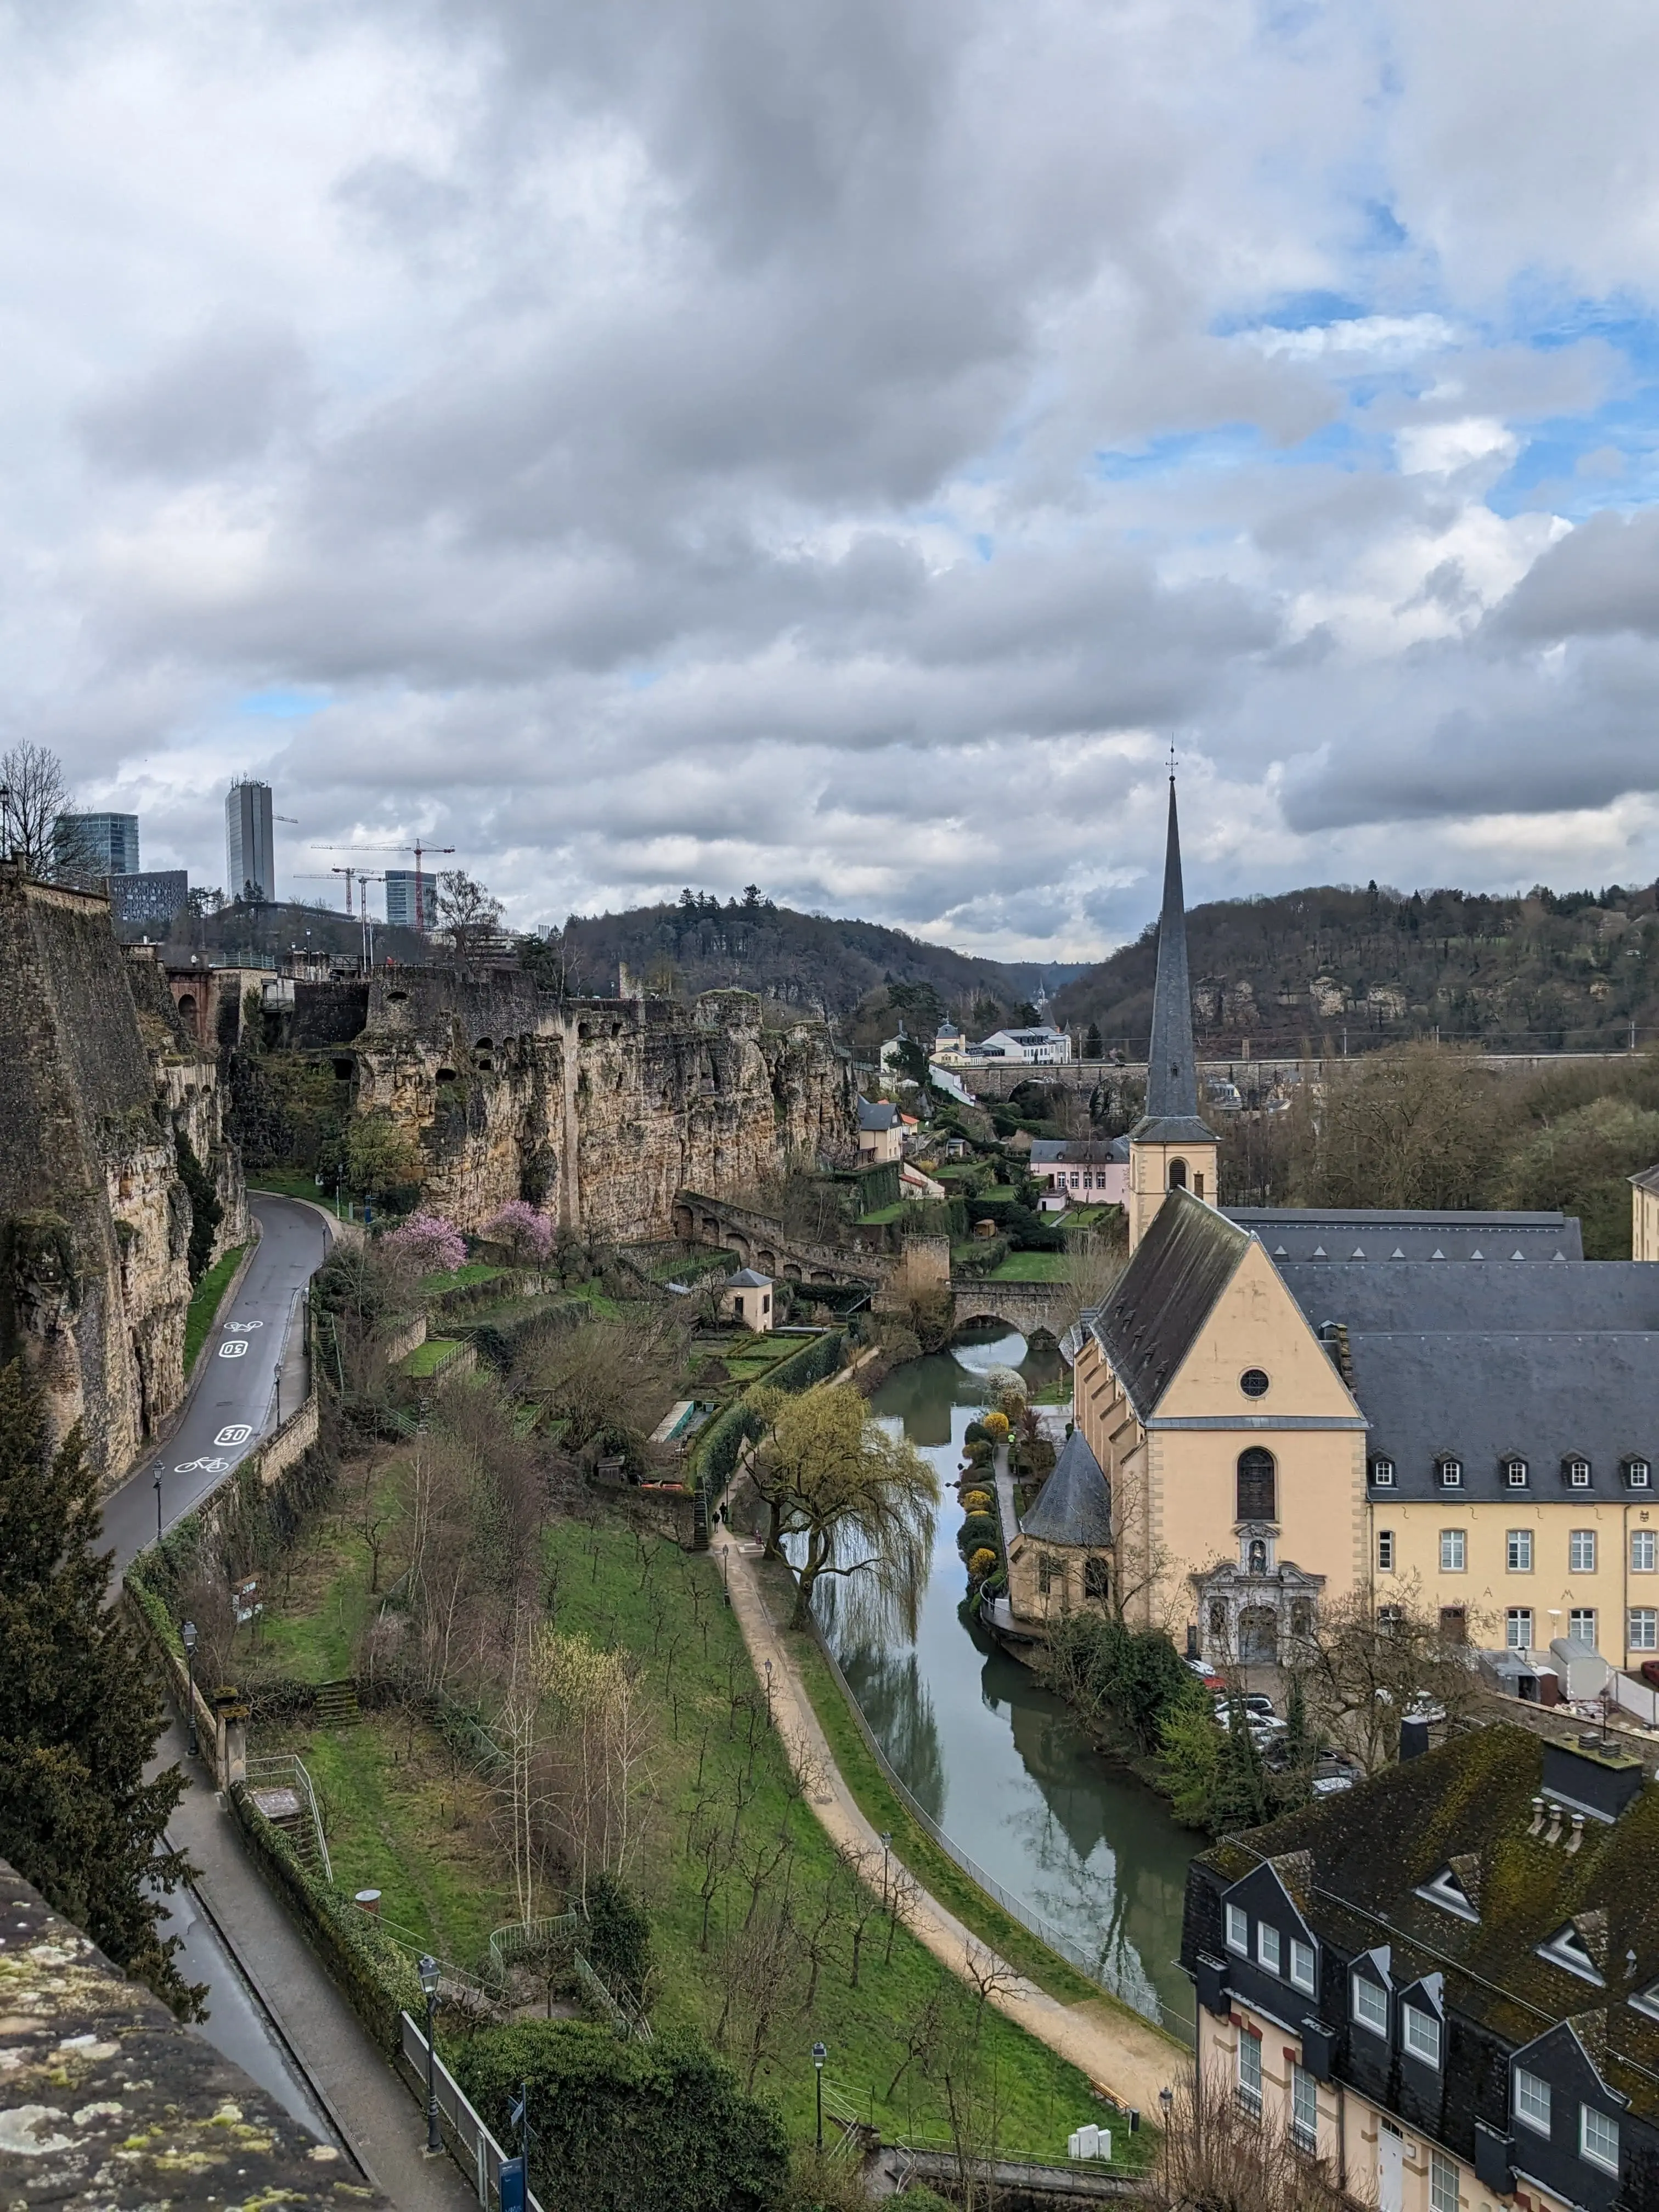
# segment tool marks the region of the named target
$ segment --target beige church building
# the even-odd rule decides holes
[[[1199,1116],[1176,804],[1172,783],[1146,1114],[1130,1134],[1129,1262],[1107,1302],[1073,1331],[1073,1424],[1063,1498],[1041,1495],[1009,1549],[1009,1610],[1035,1626],[1082,1604],[1107,1605],[1212,1661],[1266,1664],[1289,1656],[1325,1607],[1361,1589],[1377,1603],[1430,1607],[1453,1636],[1546,1657],[1556,1638],[1580,1638],[1617,1668],[1659,1656],[1659,1230],[1644,1218],[1659,1193],[1637,1177],[1637,1261],[1585,1262],[1577,1222],[1557,1213],[1227,1209],[1219,1204],[1216,1137]]]

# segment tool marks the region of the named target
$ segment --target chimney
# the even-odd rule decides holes
[[[1399,1757],[1401,1763],[1422,1757],[1430,1748],[1429,1724],[1424,1720],[1407,1717],[1401,1721]]]
[[[1601,1822],[1613,1822],[1641,1793],[1644,1778],[1642,1761],[1638,1754],[1601,1743],[1596,1737],[1580,1737],[1571,1742],[1546,1741],[1543,1753],[1543,1788],[1547,1796],[1571,1811],[1580,1811]]]

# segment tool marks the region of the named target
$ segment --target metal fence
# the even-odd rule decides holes
[[[1099,1961],[1020,1898],[1005,1888],[957,1845],[920,1803],[893,1766],[867,1720],[820,1626],[813,1621],[813,1634],[826,1663],[846,1698],[851,1716],[887,1784],[914,1820],[970,1880],[1040,1941],[1097,1986],[1188,2043],[1196,2043],[1196,2019],[1182,2014],[1153,1994],[1150,2000],[1125,1992],[1112,1981]]]
[[[297,1754],[282,1753],[247,1759],[245,1775],[250,1790],[269,1790],[275,1786],[292,1789],[299,1799],[303,1816],[310,1820],[317,1855],[324,1880],[331,1886],[333,1879],[322,1818],[309,1773]]]
[[[433,2075],[440,2114],[446,2124],[453,2155],[473,2186],[480,2206],[500,2207],[500,2172],[507,2155],[441,2060],[434,2056]],[[428,2045],[424,2033],[406,2010],[402,2014],[402,2056],[423,2084],[427,2077]],[[531,2212],[544,2212],[537,2197],[526,2189],[526,2203]]]

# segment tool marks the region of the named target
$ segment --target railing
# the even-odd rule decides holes
[[[433,2054],[432,2075],[441,2118],[447,2124],[453,2155],[472,2185],[481,2207],[500,2207],[500,2172],[507,2156],[441,2058]],[[423,2085],[427,2078],[428,2048],[423,2031],[406,2011],[402,2014],[402,2056]],[[525,2202],[531,2212],[544,2212],[539,2202],[526,2186]]]
[[[574,1938],[581,1917],[574,1911],[560,1916],[532,1919],[530,1923],[514,1923],[493,1931],[488,1942],[492,1978],[497,1988],[505,1987],[511,1966],[520,1959],[546,1950],[562,1937]]]
[[[813,1620],[812,1632],[829,1668],[843,1693],[854,1723],[890,1788],[915,1822],[970,1880],[1046,1946],[1099,1987],[1186,2042],[1196,2043],[1196,2021],[1175,2010],[1154,1994],[1150,2002],[1126,1993],[1109,1978],[1098,1961],[1023,1899],[1005,1888],[957,1845],[923,1808],[897,1773],[870,1725],[818,1624]]]
[[[251,1791],[276,1784],[291,1787],[302,1802],[311,1822],[316,1848],[325,1881],[331,1887],[334,1880],[321,1815],[309,1773],[298,1756],[289,1753],[247,1759],[246,1768],[247,1785]]]

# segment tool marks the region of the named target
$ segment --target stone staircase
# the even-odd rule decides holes
[[[355,1682],[350,1677],[320,1685],[317,1693],[315,1716],[319,1725],[329,1729],[338,1729],[356,1725],[362,1717]]]

